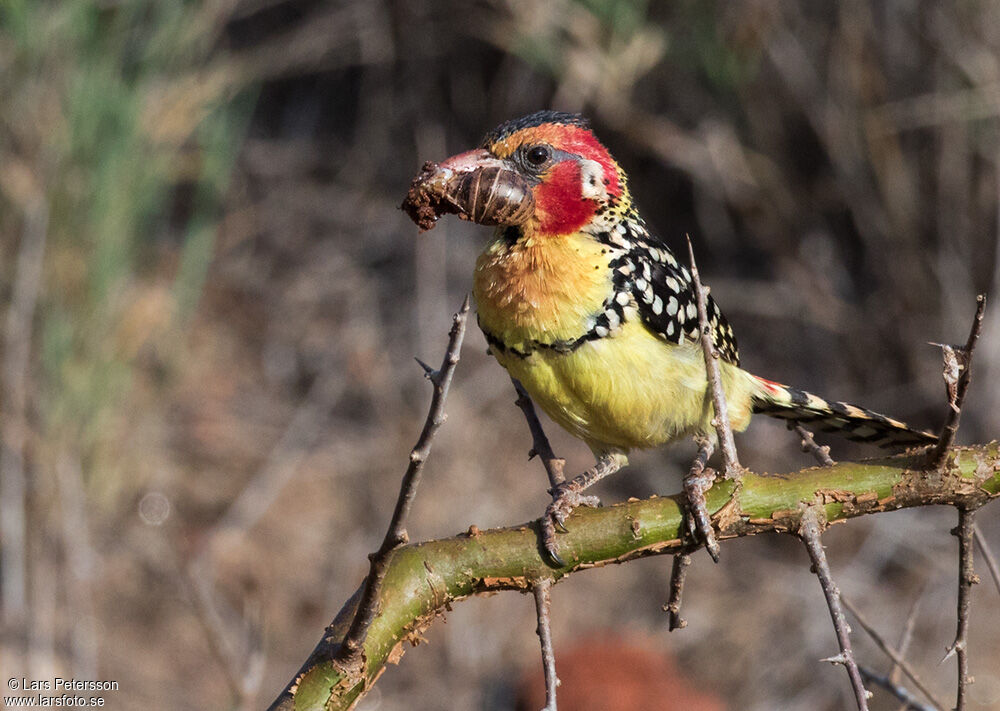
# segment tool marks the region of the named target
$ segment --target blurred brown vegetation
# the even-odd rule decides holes
[[[1000,271],[1000,4],[846,0],[838,3],[567,0],[396,1],[240,0],[5,0],[0,10],[0,282],[5,312],[0,354],[0,576],[3,610],[0,667],[6,676],[115,678],[109,708],[258,708],[273,697],[359,582],[381,535],[429,394],[412,356],[435,362],[485,236],[485,229],[451,220],[419,238],[397,206],[420,163],[468,148],[499,121],[544,107],[584,111],[627,171],[647,222],[673,246],[691,233],[705,279],[738,331],[747,369],[931,427],[943,416],[939,353],[925,342],[963,340],[978,291],[995,293]],[[836,651],[822,596],[795,541],[763,538],[727,544],[719,567],[698,556],[686,590],[687,629],[668,636],[662,611],[670,563],[654,559],[574,577],[553,591],[556,652],[594,631],[612,628],[676,655],[693,688],[708,688],[734,709],[843,709],[844,674],[816,661]],[[411,524],[411,537],[425,538],[533,519],[545,503],[545,475],[525,457],[530,442],[508,380],[471,332]],[[893,640],[915,601],[921,614],[909,656],[941,696],[952,692],[954,669],[937,665],[954,627],[954,512],[930,509],[875,517],[832,529],[825,539],[841,587]],[[538,666],[532,600],[510,594],[461,603],[359,708],[512,709],[517,678]],[[1000,621],[994,589],[974,590],[972,709],[1000,708]],[[989,315],[961,439],[989,439],[1000,430],[1000,309]],[[688,447],[637,455],[631,468],[599,488],[606,501],[675,490]],[[741,460],[756,470],[789,471],[810,464],[780,425],[761,422],[740,438]],[[549,427],[557,450],[575,469],[589,464],[586,448]],[[1000,547],[1000,523],[989,508],[979,518],[986,537]],[[876,649],[856,635],[860,659],[884,669]],[[836,441],[836,458],[867,453]]]

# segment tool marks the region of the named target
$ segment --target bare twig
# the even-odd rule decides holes
[[[789,429],[794,429],[801,439],[801,447],[803,452],[812,454],[820,464],[822,466],[832,466],[836,463],[830,456],[830,446],[821,446],[815,441],[813,433],[806,429],[801,424],[789,420],[788,425]]]
[[[669,615],[669,630],[682,629],[687,626],[687,621],[679,616],[683,588],[688,568],[691,562],[691,556],[687,553],[682,553],[674,556],[670,585],[670,594],[668,602],[663,608]]]
[[[798,534],[805,544],[812,562],[814,570],[820,581],[834,625],[840,648],[840,655],[827,660],[845,665],[850,678],[859,711],[867,711],[869,693],[864,687],[863,681],[854,656],[849,637],[850,630],[841,606],[840,592],[833,580],[821,540],[821,526],[817,506],[808,506],[803,513],[799,528]]]
[[[949,401],[949,409],[936,446],[931,450],[928,460],[930,466],[936,467],[943,461],[948,449],[953,443],[959,426],[961,411],[970,381],[973,353],[981,332],[986,302],[986,295],[980,293],[977,297],[977,308],[967,341],[964,348],[957,349],[951,346],[936,344],[941,346],[944,364],[944,378]]]
[[[859,670],[865,682],[881,687],[903,702],[902,708],[908,711],[933,711],[933,707],[919,701],[909,690],[895,682],[890,677],[880,675],[864,666],[860,666]]]
[[[971,598],[971,587],[979,582],[979,578],[974,572],[973,549],[973,529],[976,508],[959,506],[959,525],[951,532],[959,538],[959,587],[958,592],[956,637],[942,661],[946,660],[953,655],[957,656],[958,675],[956,711],[965,711],[967,700],[967,687],[970,682],[968,659],[968,633],[970,620]]]
[[[522,411],[528,424],[532,437],[532,447],[529,453],[529,459],[538,456],[541,460],[548,476],[550,486],[554,487],[565,481],[564,467],[565,459],[557,457],[552,450],[550,443],[537,416],[531,398],[520,382],[516,378],[510,377],[514,387],[518,394],[518,398],[515,403]]]
[[[1000,591],[1000,568],[994,555],[985,538],[977,526],[973,526],[974,539],[978,545],[999,593]]]
[[[848,599],[842,597],[841,602],[850,612],[864,630],[881,650],[896,664],[903,673],[913,684],[933,705],[939,711],[945,711],[946,706],[929,690],[899,651],[889,645],[885,640],[871,625],[858,610]]]
[[[557,707],[556,696],[556,689],[561,684],[556,674],[555,659],[552,642],[550,613],[551,601],[550,593],[552,582],[550,578],[543,578],[533,583],[532,588],[535,602],[538,625],[536,630],[540,641],[543,665],[546,694],[546,705],[542,711],[556,711]]]
[[[689,260],[692,276],[692,282],[697,304],[701,342],[705,358],[706,372],[712,395],[715,416],[713,421],[718,437],[724,464],[724,474],[726,478],[738,478],[741,471],[729,418],[725,395],[722,384],[719,363],[719,352],[715,347],[707,313],[707,298],[709,289],[701,284],[699,272],[696,263],[690,238],[688,235]]]
[[[445,419],[444,405],[461,349],[470,302],[467,295],[461,309],[455,314],[446,351],[440,368],[436,371],[421,363],[434,388],[430,408],[422,431],[410,455],[410,462],[402,481],[401,488],[387,533],[378,551],[371,556],[370,572],[365,581],[361,598],[351,625],[336,655],[336,662],[347,671],[357,670],[360,666],[362,648],[369,628],[377,613],[379,592],[393,551],[408,541],[405,524],[434,436]]]

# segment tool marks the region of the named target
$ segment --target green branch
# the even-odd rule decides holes
[[[681,495],[629,502],[605,508],[576,510],[567,523],[570,532],[560,537],[560,550],[568,565],[554,569],[543,559],[537,522],[482,532],[472,526],[468,533],[452,538],[409,545],[394,552],[385,579],[378,613],[365,640],[363,669],[352,674],[338,668],[331,659],[352,618],[358,597],[357,593],[346,603],[298,674],[271,706],[271,711],[299,711],[347,709],[372,686],[388,663],[398,662],[407,640],[416,638],[450,604],[476,593],[528,589],[533,581],[548,577],[556,581],[577,570],[659,554],[674,553],[683,548]],[[952,449],[939,468],[922,470],[922,455],[907,455],[807,469],[788,475],[760,475],[747,472],[739,486],[730,481],[720,482],[706,494],[720,540],[768,532],[795,532],[804,505],[822,505],[828,524],[863,515],[910,507],[940,504],[979,506],[1000,495],[1000,452],[995,442],[985,445]]]

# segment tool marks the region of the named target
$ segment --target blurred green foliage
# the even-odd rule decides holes
[[[214,49],[223,3],[72,0],[57,3],[12,0],[0,6],[0,92],[12,99],[0,107],[0,121],[8,131],[0,155],[8,176],[0,185],[8,233],[33,202],[42,199],[49,214],[46,273],[36,316],[39,336],[39,439],[48,448],[70,447],[88,465],[87,472],[113,490],[116,473],[126,466],[113,449],[129,419],[121,410],[133,379],[133,366],[144,344],[174,332],[196,305],[213,249],[222,201],[254,98],[244,87],[239,69]],[[184,242],[176,268],[156,245],[176,232]]]

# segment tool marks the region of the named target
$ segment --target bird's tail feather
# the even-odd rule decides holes
[[[837,433],[850,440],[872,444],[882,447],[905,447],[931,444],[937,441],[937,436],[931,433],[914,429],[901,422],[864,408],[841,402],[830,402],[813,394],[761,378],[756,377],[760,386],[753,398],[753,412],[797,422],[824,432]]]

